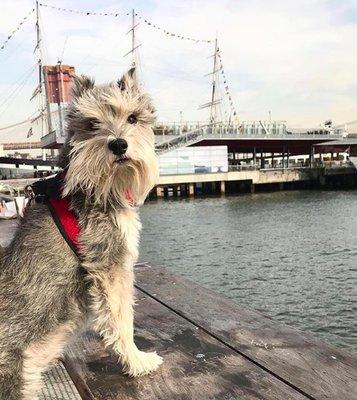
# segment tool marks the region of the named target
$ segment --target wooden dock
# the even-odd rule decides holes
[[[149,376],[133,379],[123,375],[116,356],[104,348],[102,341],[94,332],[86,332],[69,347],[63,361],[65,368],[62,372],[67,385],[66,392],[57,380],[57,396],[51,388],[51,376],[58,375],[59,365],[47,374],[46,387],[50,387],[41,399],[130,400],[144,399],[149,400],[208,400],[267,399],[285,400],[290,399],[319,399],[348,400],[357,399],[357,356],[348,354],[311,336],[276,322],[255,311],[243,308],[211,290],[172,274],[165,269],[145,263],[136,265],[137,289],[136,326],[136,342],[140,348],[149,351],[156,350],[164,359],[164,364]],[[0,244],[7,244],[16,226],[15,221],[0,221]],[[61,397],[58,393],[66,393]]]

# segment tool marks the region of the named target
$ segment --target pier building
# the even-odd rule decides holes
[[[258,190],[277,190],[293,188],[323,187],[327,185],[333,187],[356,187],[357,172],[353,164],[357,151],[357,138],[345,138],[336,135],[322,134],[245,135],[231,131],[214,133],[207,126],[195,131],[179,135],[157,136],[157,151],[159,156],[160,174],[159,183],[149,197],[154,198],[177,196],[190,196],[204,194],[251,192]],[[41,176],[38,172],[43,171],[42,175],[56,171],[55,160],[28,159],[0,157],[0,173],[3,178],[11,179],[18,178],[30,178]],[[21,185],[21,181],[13,181],[14,185]]]
[[[243,134],[234,126],[226,126],[222,124],[214,126],[206,125],[184,133],[161,137],[156,146],[160,159],[160,182],[151,197],[190,196],[201,194],[209,194],[251,192],[258,190],[333,186],[356,187],[357,177],[355,166],[351,161],[357,152],[357,139],[345,138],[340,134],[331,134],[327,132],[304,134],[299,133],[261,134]]]

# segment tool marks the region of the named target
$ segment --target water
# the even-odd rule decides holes
[[[357,315],[356,311],[357,289],[357,191],[294,191],[292,192],[262,193],[237,197],[170,200],[146,203],[140,211],[144,227],[141,242],[141,260],[150,261],[216,290],[233,299],[241,305],[251,307],[287,324],[312,333],[333,344],[357,351]]]

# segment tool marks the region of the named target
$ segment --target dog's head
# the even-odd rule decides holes
[[[75,77],[72,92],[72,100],[67,115],[67,127],[69,138],[66,154],[61,166],[68,168],[65,180],[64,195],[80,191],[89,196],[97,203],[105,207],[109,205],[116,205],[128,206],[132,200],[137,204],[142,203],[158,179],[158,165],[155,153],[153,125],[155,119],[153,106],[149,97],[141,92],[135,77],[135,71],[132,69],[116,82],[108,85],[95,85],[94,80],[84,76]]]

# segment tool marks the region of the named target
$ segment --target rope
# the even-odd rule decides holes
[[[24,120],[20,122],[9,125],[4,127],[0,127],[0,131],[7,130],[26,124],[31,123],[37,119],[38,118],[37,111],[36,111],[30,115]]]
[[[90,16],[92,15],[97,16],[114,16],[112,17],[127,16],[131,14],[128,12],[126,13],[100,12],[84,11],[71,9],[59,7],[41,3],[39,3],[39,6],[44,7],[50,8],[58,11],[74,13],[76,14]]]
[[[22,26],[33,12],[35,11],[34,7],[20,22],[16,28],[7,36],[7,38],[0,47],[0,50],[3,50],[4,48],[14,35],[17,31],[19,31]]]
[[[27,119],[22,121],[14,124],[3,127],[0,128],[0,131],[5,130],[19,126],[29,122],[30,120],[30,118]]]
[[[165,29],[153,23],[136,13],[135,12],[135,16],[136,16],[143,21],[144,21],[145,24],[162,32],[167,36],[170,37],[175,37],[179,39],[184,40],[192,41],[196,43],[213,43],[213,40],[201,39],[194,38],[182,35],[168,31]]]
[[[77,10],[60,7],[50,5],[41,3],[39,3],[40,6],[50,8],[59,11],[73,13],[81,15],[90,16],[113,16],[111,17],[128,16],[132,14],[129,12],[124,13],[106,12],[98,12]],[[186,40],[191,41],[197,43],[212,43],[212,40],[203,39],[199,39],[186,36],[171,32],[165,29],[160,26],[153,23],[143,17],[137,13],[135,13],[135,16],[142,20],[145,24],[162,32],[169,37],[175,37],[182,40]]]
[[[1,113],[3,113],[7,110],[9,106],[13,101],[16,97],[22,90],[25,86],[27,82],[31,77],[37,67],[37,65],[35,65],[20,83],[11,93],[0,105]]]

